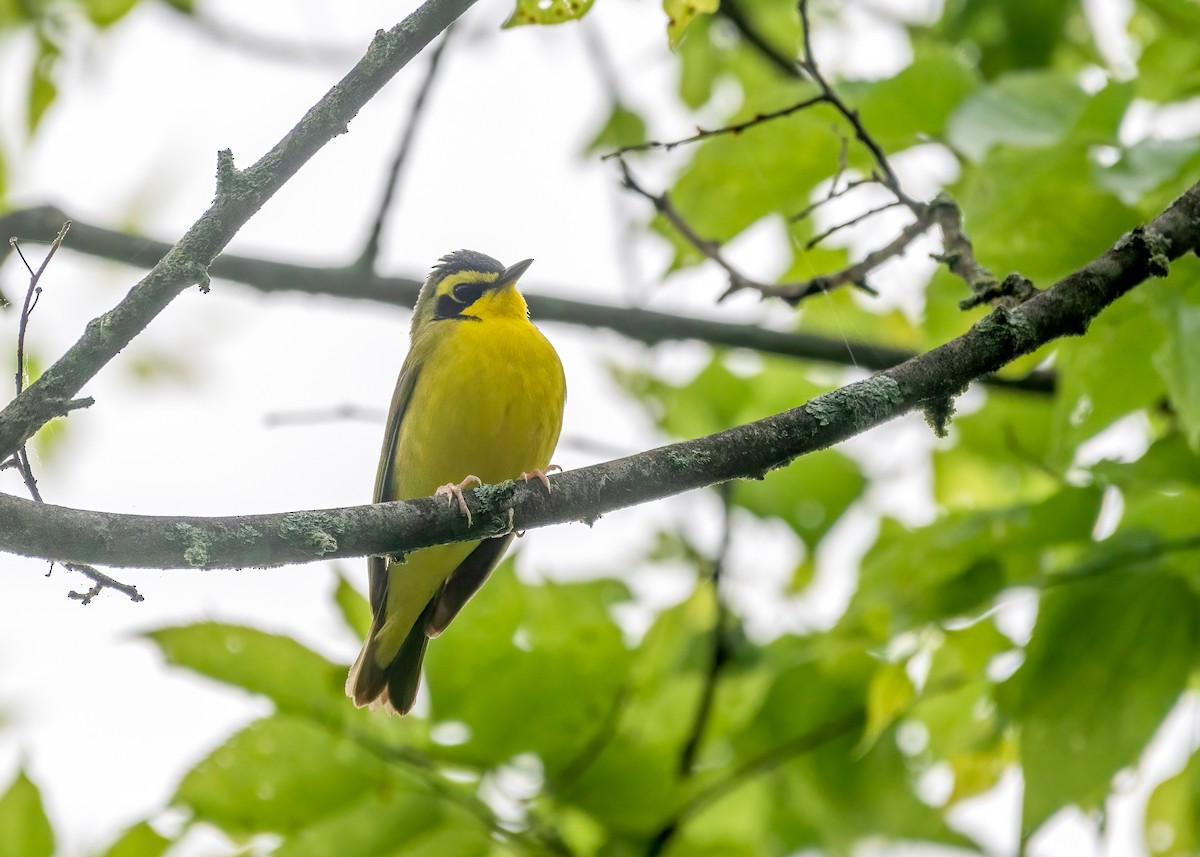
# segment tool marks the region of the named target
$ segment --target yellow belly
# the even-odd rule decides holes
[[[543,335],[528,320],[491,318],[485,321],[441,321],[438,339],[430,346],[400,427],[393,469],[395,496],[384,499],[406,499],[428,496],[447,483],[459,483],[471,474],[488,484],[516,478],[523,472],[548,466],[560,433],[566,382],[558,356]],[[422,549],[389,566],[387,620],[379,635],[385,651],[396,649],[443,581],[479,543],[475,541]]]

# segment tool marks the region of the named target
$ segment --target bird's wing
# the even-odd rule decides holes
[[[409,359],[403,365],[392,399],[376,478],[373,502],[382,502],[395,499],[393,482],[395,471],[395,454],[402,423],[413,394],[422,364],[418,361]],[[382,625],[382,613],[386,609],[388,578],[388,558],[383,556],[371,556],[368,561],[369,575],[369,592],[372,615],[377,618],[376,627]]]
[[[428,637],[436,637],[442,633],[462,608],[479,589],[503,556],[515,535],[511,534],[485,539],[455,568],[433,600],[432,611],[426,618],[424,632]]]

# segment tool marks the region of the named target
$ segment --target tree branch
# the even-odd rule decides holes
[[[0,413],[0,461],[8,457],[47,421],[62,413],[62,404],[74,398],[84,384],[143,330],[170,302],[192,283],[207,289],[209,265],[242,226],[259,208],[327,142],[345,131],[357,112],[413,57],[473,4],[474,0],[429,0],[388,32],[379,30],[361,61],[315,105],[281,141],[248,170],[237,170],[229,149],[218,153],[216,197],[212,205],[116,308],[90,322],[82,338]]]
[[[113,566],[169,568],[267,566],[370,554],[398,554],[427,546],[574,521],[594,522],[601,514],[734,479],[759,477],[805,453],[824,449],[910,411],[945,402],[960,393],[970,382],[1059,337],[1084,334],[1090,321],[1111,303],[1150,276],[1166,276],[1170,260],[1200,248],[1200,182],[1146,226],[1135,229],[1087,265],[1012,310],[999,306],[962,336],[887,371],[819,396],[800,407],[711,435],[557,475],[550,493],[537,483],[500,483],[465,492],[475,525],[435,498],[327,510],[217,518],[127,515],[67,509],[0,495],[0,549],[28,555]]]
[[[873,343],[810,334],[788,333],[747,325],[683,316],[650,310],[591,303],[524,291],[533,316],[538,320],[608,329],[650,345],[670,341],[697,340],[721,347],[744,348],[764,353],[875,370],[891,368],[914,356],[912,352]],[[265,292],[289,291],[379,302],[412,309],[422,282],[414,277],[383,277],[352,267],[313,267],[224,253],[210,265],[211,276],[238,282]],[[74,219],[69,243],[63,249],[126,264],[159,258],[171,249],[168,243],[84,223]],[[67,217],[53,207],[35,207],[0,215],[0,235],[23,233],[23,240],[32,241],[35,235],[51,235]],[[1053,372],[1037,370],[1021,378],[986,377],[980,380],[990,385],[1039,393],[1053,393],[1055,380]]]

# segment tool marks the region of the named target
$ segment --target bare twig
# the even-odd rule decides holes
[[[681,776],[689,776],[694,768],[697,754],[711,718],[718,683],[722,672],[732,654],[729,626],[731,615],[722,593],[722,578],[730,547],[732,534],[733,503],[731,499],[732,483],[723,483],[718,489],[722,500],[723,518],[721,540],[713,560],[709,580],[712,588],[716,613],[711,634],[712,638],[709,663],[695,717],[680,757],[679,772]]]
[[[831,184],[829,190],[825,195],[788,218],[789,222],[798,222],[806,218],[819,208],[832,200],[840,198],[860,187],[879,183],[877,174],[873,173],[870,177],[847,182],[842,188],[837,188],[837,175]]]
[[[902,205],[901,201],[893,201],[873,208],[856,216],[829,228],[808,240],[805,245],[806,249],[811,249],[840,230],[853,226],[875,215]]]
[[[807,281],[776,284],[763,283],[745,275],[722,256],[719,242],[700,236],[675,207],[666,193],[654,194],[643,187],[633,176],[625,160],[621,157],[618,162],[622,170],[624,185],[651,202],[654,206],[688,242],[706,257],[720,266],[728,275],[729,287],[718,300],[722,300],[737,291],[747,289],[757,291],[764,295],[780,297],[793,305],[808,296],[849,284],[875,295],[874,290],[866,283],[865,276],[854,278],[843,276],[822,277]]]
[[[62,245],[72,223],[66,219],[52,243],[36,272],[29,264],[20,248],[17,238],[10,239],[10,243],[31,275],[20,317],[17,345],[15,387],[18,397],[24,388],[25,360],[25,340],[31,314],[36,306],[42,290],[40,282],[51,260]],[[136,602],[144,600],[135,587],[116,580],[83,563],[63,563],[69,569],[83,574],[93,581],[94,586],[85,593],[70,591],[67,597],[87,605],[107,587],[121,592]],[[17,469],[36,503],[45,503],[33,473],[26,447],[23,442],[11,458],[0,465],[0,469],[13,468]],[[52,572],[54,563],[52,559],[47,576]]]
[[[437,76],[443,54],[451,38],[455,28],[452,23],[445,31],[430,55],[424,79],[414,99],[409,116],[389,170],[387,182],[370,232],[356,265],[364,270],[373,272],[378,255],[381,236],[399,186],[402,168],[407,159],[417,132],[427,100]]]
[[[828,100],[827,96],[822,94],[774,111],[757,114],[750,119],[734,124],[713,129],[697,128],[697,133],[689,137],[667,142],[653,141],[627,146],[602,156],[601,160],[621,159],[628,153],[657,149],[671,151],[678,147],[722,135],[738,135],[750,129],[776,119],[788,116]]]
[[[935,257],[946,264],[952,273],[963,279],[972,290],[970,305],[1001,300],[1009,307],[1032,294],[1026,290],[1015,297],[1012,289],[995,294],[996,279],[974,259],[971,245],[963,230],[961,210],[943,193],[930,203],[918,201],[905,191],[882,146],[868,130],[857,110],[847,104],[821,71],[812,47],[808,0],[799,0],[798,5],[803,41],[802,59],[793,62],[780,54],[755,33],[736,4],[723,10],[742,35],[785,72],[806,77],[818,88],[818,94],[790,106],[717,129],[699,129],[695,135],[669,142],[653,141],[623,148],[603,157],[619,159],[626,187],[649,199],[686,240],[727,272],[730,286],[721,298],[746,288],[767,296],[778,297],[794,305],[806,297],[849,284],[874,294],[866,278],[877,266],[904,252],[912,241],[936,223],[943,234],[943,253]],[[652,149],[672,150],[677,147],[724,134],[739,134],[748,129],[823,103],[831,106],[850,126],[857,141],[869,152],[876,165],[869,177],[852,181],[839,191],[838,185],[847,168],[848,156],[847,141],[843,138],[837,167],[828,194],[789,218],[790,223],[800,221],[829,201],[865,184],[881,184],[895,199],[830,227],[805,243],[808,250],[835,233],[890,208],[904,206],[916,217],[895,239],[847,268],[800,282],[776,284],[761,283],[740,273],[721,256],[718,242],[700,237],[664,194],[656,195],[645,190],[632,178],[622,156],[627,153]]]
[[[722,0],[716,13],[732,23],[744,40],[758,51],[762,57],[788,77],[802,77],[798,61],[771,44],[751,26],[742,9],[740,3],[735,0]]]
[[[319,424],[342,421],[361,421],[382,423],[387,416],[381,409],[359,406],[352,403],[344,403],[333,407],[302,410],[272,412],[265,415],[263,419],[265,427],[277,427]]]

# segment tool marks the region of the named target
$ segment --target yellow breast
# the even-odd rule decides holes
[[[565,377],[555,350],[536,327],[524,318],[489,318],[485,321],[439,321],[431,332],[436,338],[429,348],[400,429],[393,468],[397,499],[429,496],[440,486],[474,474],[487,484],[515,478],[523,471],[547,467],[560,433],[565,395]]]

